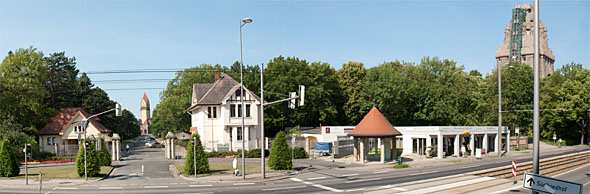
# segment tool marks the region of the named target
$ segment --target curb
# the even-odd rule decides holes
[[[179,173],[178,169],[172,164],[170,166],[170,170],[173,172],[175,177],[179,177],[185,180],[190,181],[206,183],[219,183],[240,182],[245,182],[260,183],[264,183],[274,181],[281,180],[294,177],[300,173],[296,172],[295,175],[290,175],[292,176],[287,175],[279,176],[271,178],[267,178],[262,180],[258,179],[256,180],[247,180],[249,179],[243,180],[225,180],[227,181],[221,180],[216,181],[210,180],[197,180],[194,178],[190,178],[183,175]],[[215,175],[207,175],[202,177],[208,177],[213,176]]]

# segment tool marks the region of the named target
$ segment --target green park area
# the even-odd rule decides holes
[[[44,179],[84,179],[84,177],[79,177],[76,171],[76,167],[73,166],[69,167],[63,167],[49,168],[38,170],[29,170],[28,173],[29,179],[38,179],[39,174],[42,173]],[[114,167],[108,166],[101,166],[98,175],[91,177],[87,177],[90,179],[98,179],[103,177]],[[10,177],[0,177],[0,179],[25,179],[25,170],[22,168],[18,176]]]

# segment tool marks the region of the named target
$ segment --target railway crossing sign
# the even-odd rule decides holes
[[[582,184],[557,179],[527,172],[524,177],[523,182],[523,188],[529,189],[535,191],[546,193],[557,194],[582,194],[582,188],[583,190]]]

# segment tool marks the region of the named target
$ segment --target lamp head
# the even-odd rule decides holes
[[[244,23],[251,23],[252,21],[252,19],[250,18],[245,18],[241,21]]]

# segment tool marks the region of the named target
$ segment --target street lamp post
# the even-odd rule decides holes
[[[117,116],[121,116],[122,114],[122,108],[120,104],[118,103],[116,103],[114,108],[91,116],[87,118],[82,120],[82,127],[84,134],[83,148],[84,150],[84,158],[85,180],[88,180],[87,173],[87,159],[86,142],[87,132],[86,134],[88,124],[89,124],[90,119],[91,119],[98,116],[108,112],[115,111],[115,115]]]
[[[539,94],[540,96],[539,89],[539,83],[540,79],[539,74],[539,59],[540,61],[539,52],[539,0],[535,0],[534,11],[534,63],[534,101],[533,136],[533,161],[532,168],[534,174],[539,174],[539,157],[540,153],[539,142]],[[538,193],[537,191],[532,193]]]
[[[260,85],[261,93],[260,91],[261,99],[261,104],[260,115],[261,119],[260,121],[261,135],[261,142],[260,140],[261,148],[261,173],[262,179],[265,179],[265,145],[264,124],[264,99],[263,70],[263,65],[261,62],[260,67],[261,67],[260,74],[260,78],[261,82]]]
[[[242,127],[241,125],[242,134],[241,132],[242,138],[242,176],[244,180],[245,178],[245,140],[244,136],[245,132],[244,133],[245,125],[244,127],[245,107],[244,102],[243,71],[243,67],[242,46],[242,32],[241,30],[244,25],[252,22],[252,19],[248,18],[243,18],[245,19],[240,20],[239,24],[240,38],[240,90],[240,95],[242,118]]]
[[[498,126],[497,143],[497,148],[496,152],[498,153],[498,156],[501,156],[501,140],[502,134],[501,130],[502,126],[502,101],[501,94],[502,96],[501,87],[501,72],[502,68],[500,63],[498,59],[497,63],[498,85]]]

